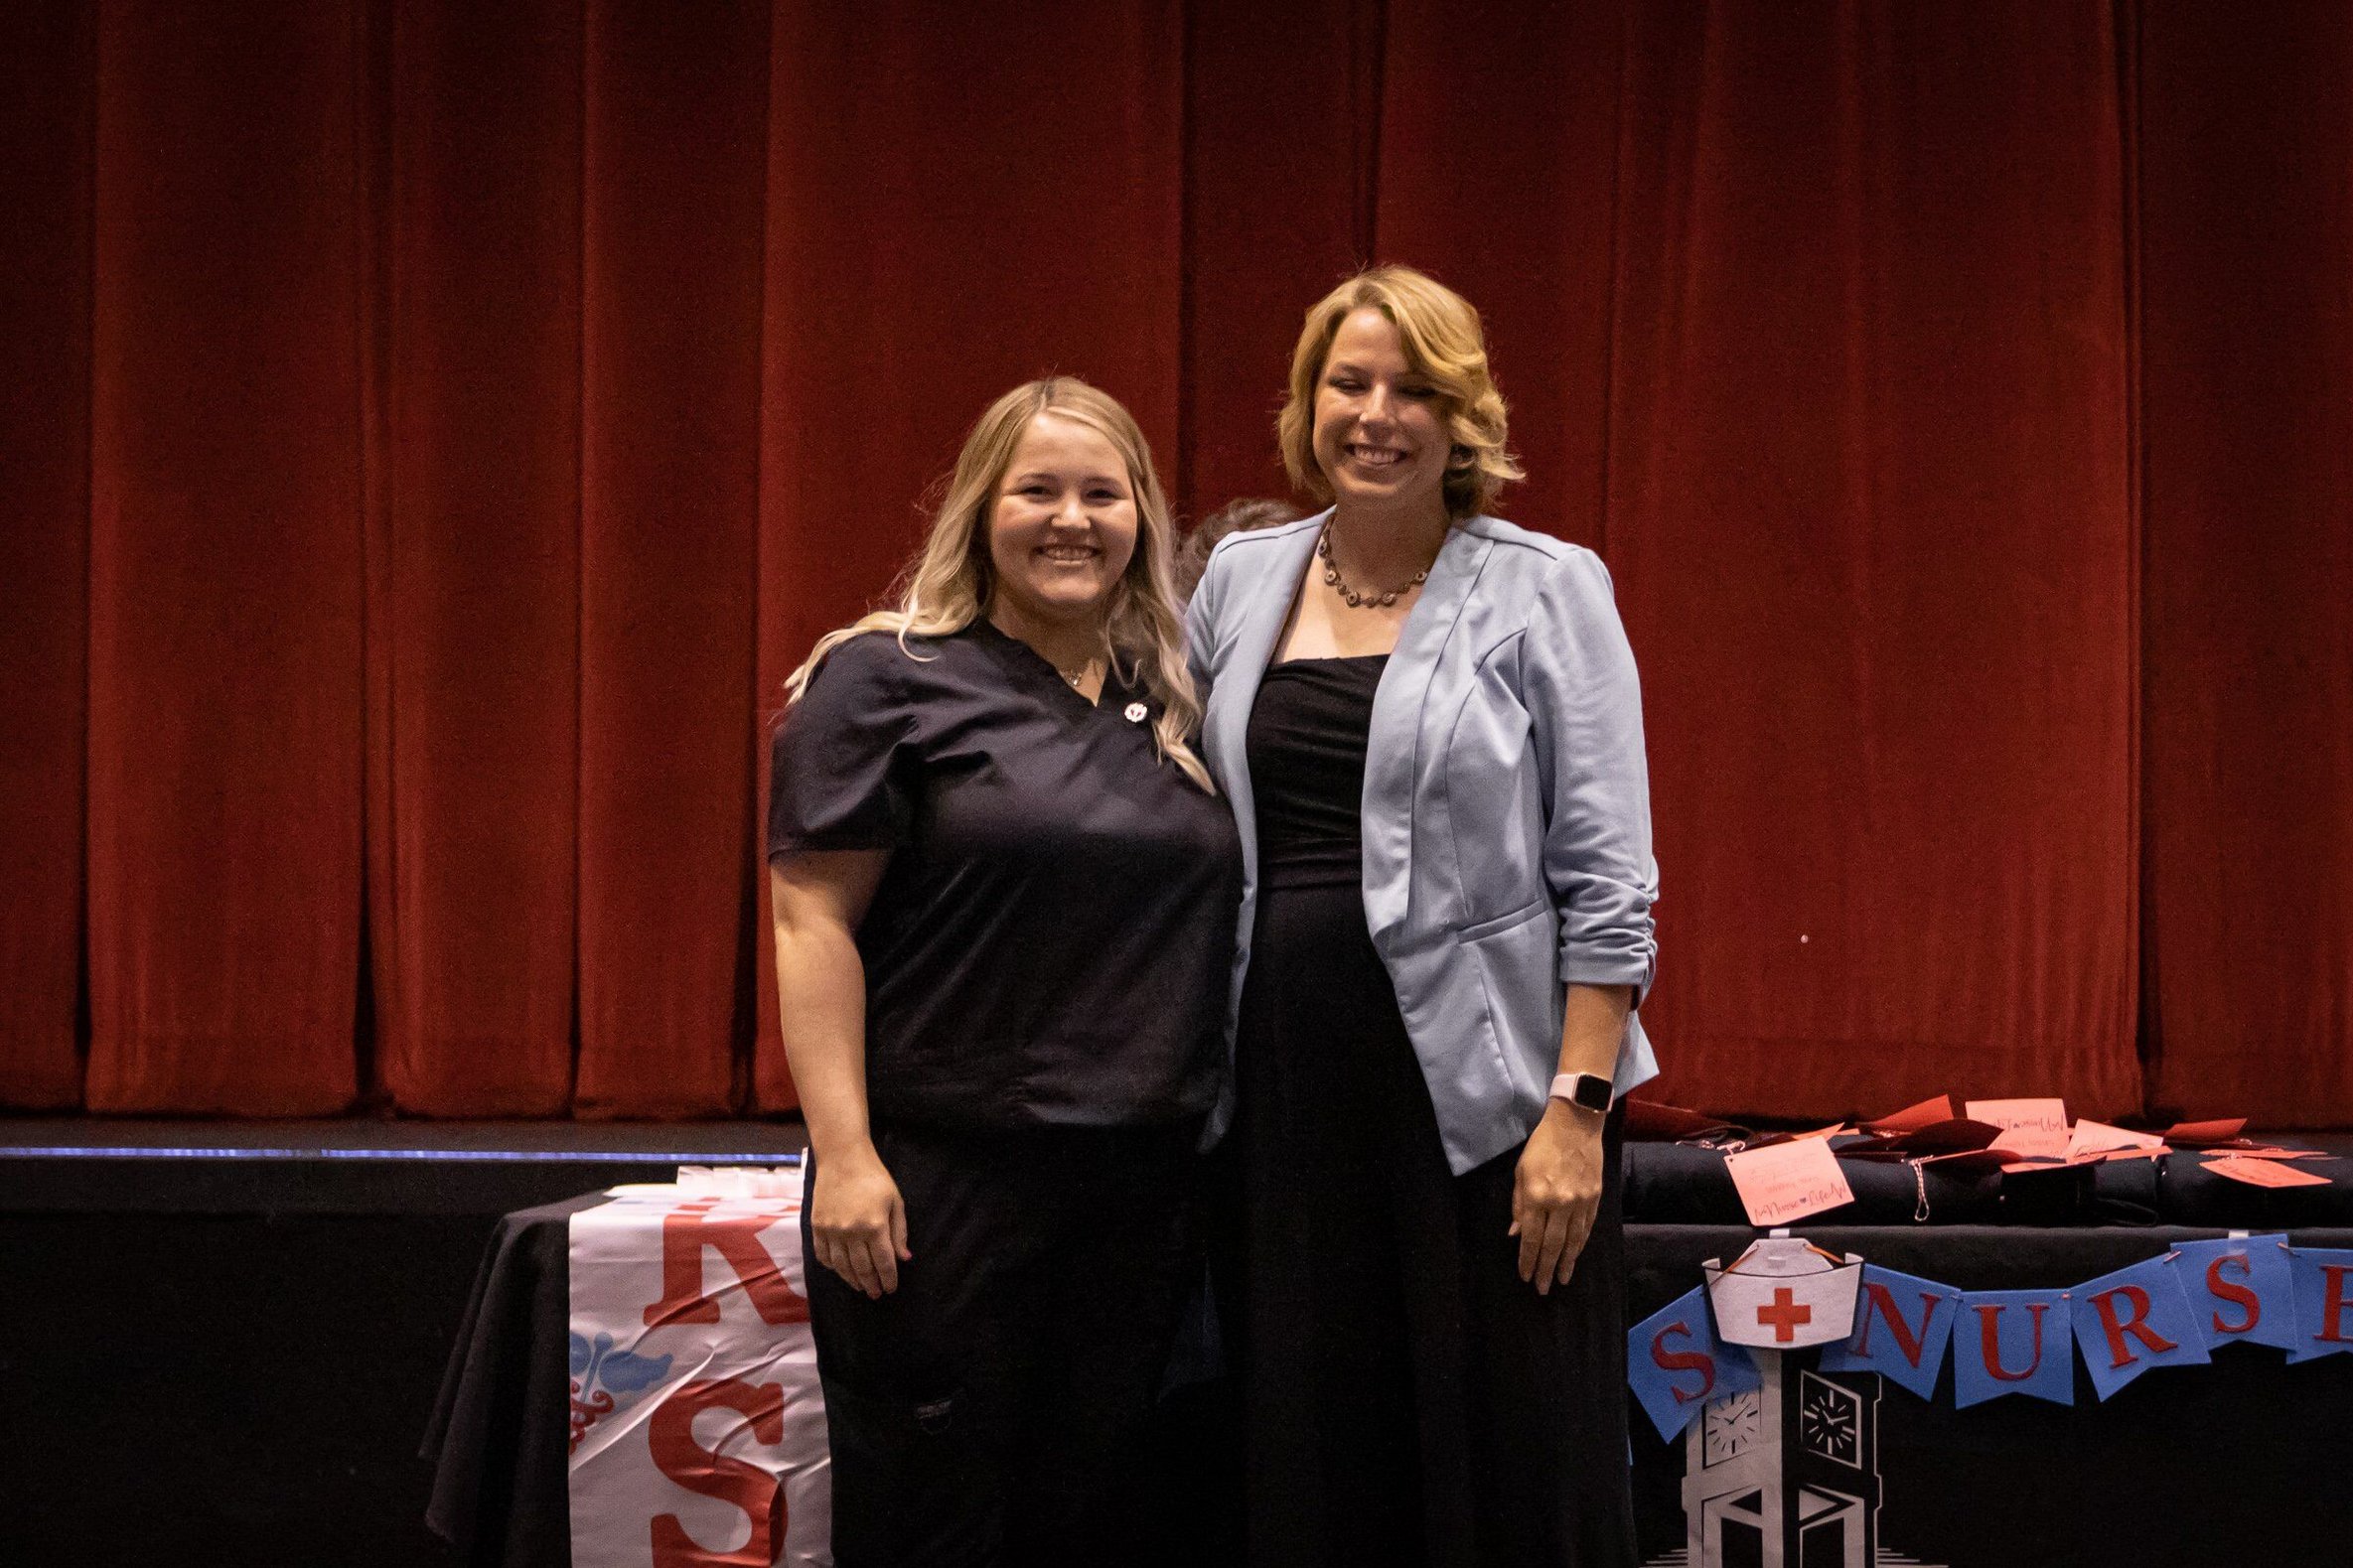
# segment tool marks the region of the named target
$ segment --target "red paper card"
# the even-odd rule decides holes
[[[2246,1117],[2175,1123],[2163,1136],[2170,1144],[2205,1144],[2226,1142],[2239,1136],[2245,1129]]]
[[[2065,1158],[2068,1146],[2068,1123],[2064,1100],[2056,1098],[2015,1099],[1971,1101],[1965,1106],[1969,1119],[1989,1123],[2001,1130],[1995,1145],[2019,1156]]]
[[[1624,1137],[1634,1140],[1672,1140],[1702,1136],[1723,1130],[1729,1125],[1721,1119],[1660,1102],[1633,1099],[1627,1101]]]
[[[2214,1174],[2252,1186],[2263,1188],[2287,1188],[2329,1184],[2328,1179],[2286,1164],[2269,1160],[2250,1160],[2236,1155],[2206,1160],[2205,1169]]]
[[[1936,1123],[1954,1119],[1955,1115],[1949,1095],[1939,1095],[1933,1099],[1921,1102],[1882,1117],[1862,1122],[1864,1129],[1876,1132],[1908,1132]]]
[[[1826,1140],[1806,1138],[1728,1155],[1725,1163],[1752,1223],[1762,1228],[1778,1225],[1852,1202],[1853,1195]]]

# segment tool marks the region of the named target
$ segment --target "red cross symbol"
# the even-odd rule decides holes
[[[1776,1287],[1773,1304],[1757,1309],[1758,1323],[1774,1328],[1777,1343],[1794,1342],[1796,1327],[1811,1322],[1812,1314],[1810,1306],[1797,1304],[1791,1290],[1786,1287]]]

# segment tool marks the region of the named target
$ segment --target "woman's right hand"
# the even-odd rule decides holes
[[[870,1143],[864,1149],[842,1158],[819,1160],[814,1174],[809,1212],[812,1243],[818,1263],[833,1270],[872,1300],[897,1289],[899,1264],[910,1259],[904,1202],[897,1186]]]

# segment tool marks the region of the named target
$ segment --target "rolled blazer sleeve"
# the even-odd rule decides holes
[[[1559,978],[1565,983],[1631,986],[1638,1006],[1655,973],[1656,946],[1652,907],[1659,893],[1652,844],[1639,685],[1632,652],[1616,611],[1610,578],[1598,556],[1578,548],[1552,564],[1535,602],[1522,643],[1521,680],[1548,810],[1542,869],[1560,921]]]

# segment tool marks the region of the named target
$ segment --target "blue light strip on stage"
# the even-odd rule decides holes
[[[733,1164],[800,1165],[803,1156],[793,1152],[669,1152],[325,1149],[110,1147],[33,1147],[0,1145],[0,1159],[18,1158],[425,1160],[430,1161],[531,1163],[620,1163],[665,1165]]]

